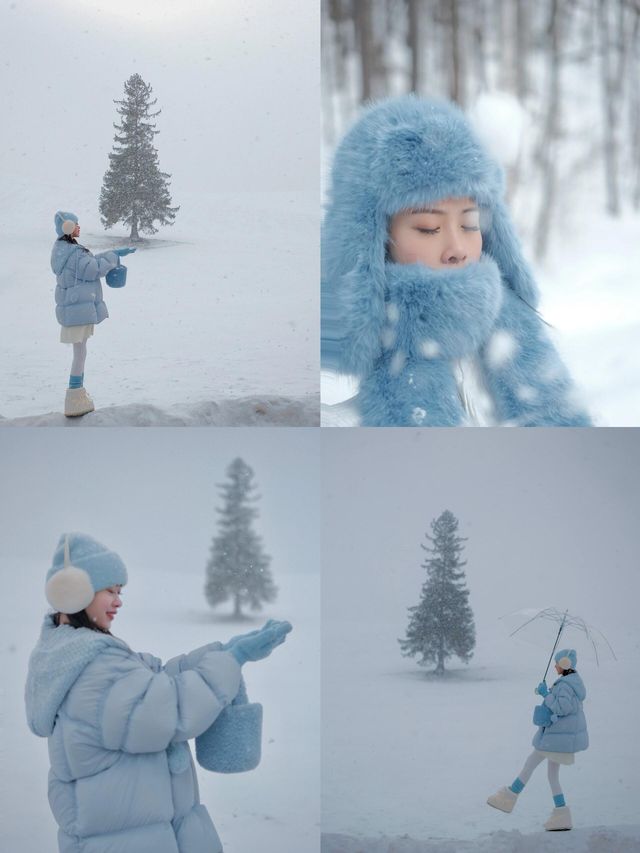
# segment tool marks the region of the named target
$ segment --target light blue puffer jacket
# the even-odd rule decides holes
[[[51,768],[49,776],[49,802],[59,827],[58,838],[60,853],[222,853],[221,843],[206,808],[200,803],[196,773],[187,740],[204,732],[235,696],[240,684],[240,668],[233,655],[213,643],[171,660],[164,666],[152,655],[135,653],[120,639],[91,630],[63,625],[56,627],[48,613],[39,640],[30,658],[25,698],[28,724],[33,732],[48,739]]]
[[[100,278],[118,265],[119,259],[115,252],[109,251],[94,255],[79,244],[57,239],[53,246],[51,257],[51,267],[57,278],[55,294],[57,320],[63,326],[70,326],[99,323],[109,316],[103,296]]]
[[[586,689],[579,674],[575,672],[559,678],[544,699],[544,703],[551,711],[551,724],[546,727],[539,727],[532,741],[534,747],[542,751],[574,753],[588,748],[589,742],[587,726],[582,704],[586,696]]]

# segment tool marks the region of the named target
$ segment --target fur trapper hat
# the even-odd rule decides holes
[[[555,661],[561,669],[566,670],[571,669],[575,670],[577,666],[577,655],[575,650],[571,649],[562,649],[555,654]]]
[[[54,220],[56,232],[60,238],[64,235],[70,236],[73,232],[78,222],[78,218],[74,213],[61,211],[57,211],[55,214]]]
[[[343,139],[335,154],[322,239],[322,289],[323,359],[330,368],[336,354],[331,347],[341,336],[341,314],[347,309],[339,296],[347,276],[365,273],[371,284],[371,300],[384,299],[384,279],[390,217],[397,213],[448,198],[471,197],[480,209],[480,226],[483,238],[483,252],[496,262],[504,283],[534,308],[538,302],[538,290],[529,266],[525,260],[504,201],[504,173],[502,167],[490,157],[460,108],[445,100],[425,100],[412,94],[385,100],[370,106]]]
[[[78,613],[89,605],[97,592],[113,585],[125,585],[127,581],[127,570],[121,558],[90,536],[80,533],[69,533],[61,536],[53,557],[53,563],[46,576],[45,594],[48,602],[56,611],[66,614]]]

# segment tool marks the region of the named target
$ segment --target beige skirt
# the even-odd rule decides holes
[[[566,765],[574,764],[575,760],[575,753],[557,752],[553,752],[537,750],[539,752],[546,758],[559,764]]]
[[[84,324],[86,325],[61,326],[60,338],[60,342],[65,343],[82,343],[94,334],[94,324]]]

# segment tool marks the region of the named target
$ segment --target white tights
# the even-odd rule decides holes
[[[71,375],[75,376],[79,376],[83,374],[87,352],[87,343],[86,340],[82,342],[73,344],[73,358],[71,368]]]
[[[524,785],[528,782],[534,770],[545,760],[546,756],[540,752],[535,750],[529,755],[523,767],[518,776]],[[560,785],[559,778],[560,764],[548,758],[548,779],[553,796],[559,795],[563,793]]]

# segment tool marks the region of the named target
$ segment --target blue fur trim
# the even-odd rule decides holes
[[[70,375],[69,384],[68,388],[72,389],[81,388],[83,385],[83,379],[82,375]]]
[[[559,808],[562,807],[566,806],[566,804],[565,799],[563,794],[558,794],[560,795],[554,795],[553,797],[554,805]]]
[[[523,790],[525,786],[518,776],[517,776],[513,783],[511,784],[510,789],[513,793],[519,794]]]

